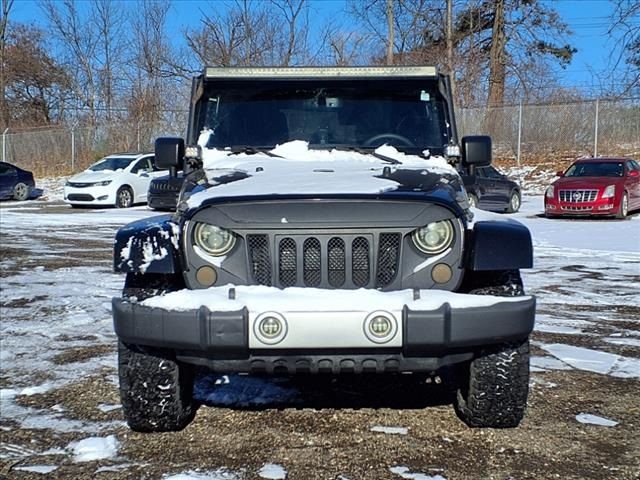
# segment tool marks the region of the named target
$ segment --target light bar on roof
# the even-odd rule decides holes
[[[214,78],[226,79],[233,78],[243,79],[258,78],[284,78],[301,79],[310,77],[331,78],[376,77],[437,77],[437,67],[429,66],[382,66],[380,67],[206,67],[204,72],[207,79]]]

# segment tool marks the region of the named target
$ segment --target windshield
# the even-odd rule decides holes
[[[583,163],[577,163],[571,166],[563,176],[567,177],[622,177],[624,174],[623,162],[585,162]]]
[[[119,157],[108,157],[101,160],[88,168],[92,171],[103,171],[108,170],[113,171],[121,169],[125,169],[131,162],[135,160],[135,158]]]
[[[428,149],[433,153],[440,153],[450,139],[450,131],[445,115],[445,101],[437,88],[437,82],[433,80],[405,82],[391,81],[324,81],[308,82],[234,83],[208,85],[201,100],[197,125],[198,131],[209,128],[213,132],[206,146],[218,148],[241,146],[264,148],[294,140],[302,140],[309,143],[310,148],[375,148],[386,143],[401,150],[419,152]]]

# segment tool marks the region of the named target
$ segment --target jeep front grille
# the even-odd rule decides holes
[[[261,285],[274,285],[285,288],[295,286],[331,288],[377,288],[389,286],[395,279],[399,268],[400,250],[402,236],[399,232],[361,235],[301,235],[297,234],[283,235],[251,234],[247,235],[247,253],[251,275],[254,282]],[[378,249],[374,252],[375,238],[377,237]],[[276,272],[275,279],[272,272]]]
[[[584,203],[593,202],[597,199],[598,189],[572,189],[570,190],[559,190],[559,199],[561,202],[576,203]]]

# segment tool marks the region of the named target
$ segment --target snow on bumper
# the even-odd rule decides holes
[[[382,292],[374,290],[324,290],[304,288],[277,289],[272,287],[240,286],[233,288],[234,295],[229,294],[230,287],[215,287],[204,290],[184,290],[151,298],[139,303],[113,298],[114,329],[122,340],[129,343],[195,351],[221,358],[247,357],[254,351],[295,351],[384,349],[398,351],[409,357],[432,356],[455,348],[474,347],[526,338],[533,329],[536,300],[532,297],[500,297],[469,295],[433,290],[422,290],[416,300],[413,291]]]

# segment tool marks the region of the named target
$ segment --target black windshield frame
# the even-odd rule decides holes
[[[332,79],[247,81],[243,80],[205,82],[194,110],[192,131],[213,130],[207,146],[213,148],[245,146],[260,148],[269,148],[287,141],[300,140],[309,142],[311,148],[342,148],[373,149],[385,142],[406,153],[421,153],[425,150],[440,156],[448,143],[455,141],[446,100],[440,91],[438,80],[433,78],[402,80],[377,79],[339,80]]]

